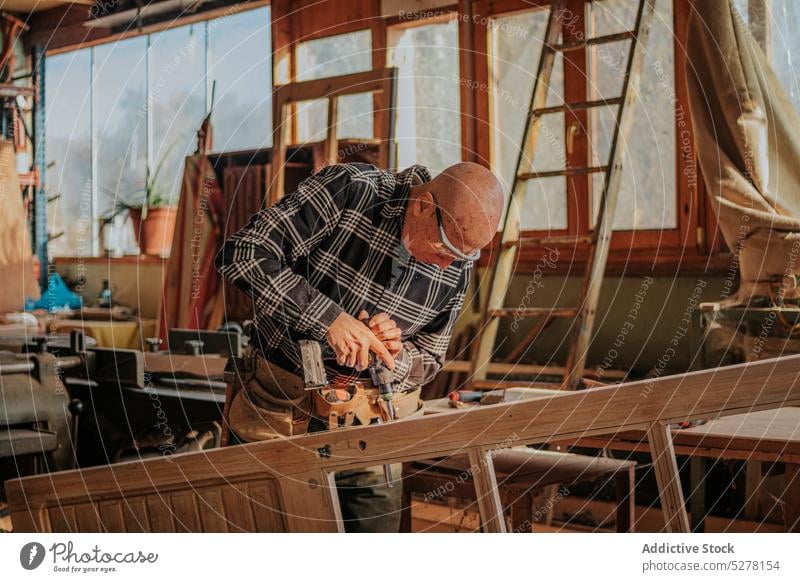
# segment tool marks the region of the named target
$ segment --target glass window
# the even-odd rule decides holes
[[[371,33],[368,29],[350,33],[332,36],[300,43],[296,50],[297,72],[297,80],[302,81],[372,70],[372,48]],[[373,103],[372,94],[356,94],[342,97],[338,100],[337,138],[373,138]],[[297,105],[297,124],[300,141],[320,141],[325,138],[328,125],[327,114],[327,99],[303,103]]]
[[[272,79],[269,7],[261,7],[202,22],[78,51],[47,57],[45,70],[46,122],[46,153],[49,166],[45,176],[49,193],[62,195],[48,207],[49,234],[65,233],[50,243],[50,254],[95,254],[99,249],[99,219],[116,211],[121,203],[134,203],[142,200],[148,165],[155,174],[159,198],[177,204],[185,157],[196,150],[196,132],[209,106],[212,81],[217,80],[213,118],[215,151],[252,149],[271,145],[272,109],[271,103]],[[116,216],[111,236],[117,251],[131,249],[132,232],[124,224],[125,213]]]
[[[196,150],[196,132],[206,112],[204,25],[202,23],[169,30],[153,35],[150,40],[149,65],[150,104],[152,124],[152,142],[150,146],[150,163],[152,171],[157,173],[155,180],[159,197],[174,202],[179,198],[183,168],[183,159]]]
[[[208,91],[216,79],[215,105],[212,118],[214,131],[214,150],[219,151],[233,151],[272,146],[272,107],[271,103],[272,79],[270,26],[270,14],[268,6],[254,10],[249,10],[208,22],[209,77]]]
[[[389,65],[398,68],[396,131],[397,147],[397,166],[403,168],[418,163],[425,165],[436,173],[461,160],[460,97],[458,37],[457,20],[446,22],[393,30],[389,34]]]
[[[47,182],[49,196],[59,195],[57,199],[48,204],[48,230],[51,235],[60,235],[49,243],[51,255],[93,255],[92,238],[93,206],[92,201],[90,94],[88,90],[91,77],[91,48],[51,57],[46,62],[46,90],[45,94]]]
[[[549,10],[536,10],[492,19],[490,27],[492,53],[491,70],[491,102],[493,118],[493,165],[508,193],[512,187],[517,160],[521,145],[529,103],[534,84],[549,14]],[[527,181],[525,200],[522,210],[522,225],[523,229],[550,230],[567,228],[566,181],[562,176]],[[564,143],[564,118],[562,114],[547,115],[543,118],[534,158],[524,164],[522,170],[542,171],[564,169],[566,157]],[[551,79],[547,105],[563,104],[563,64],[561,54],[557,55]]]
[[[648,229],[672,229],[677,227],[676,190],[675,94],[672,21],[672,0],[657,0],[640,81],[640,88],[634,108],[628,112],[634,118],[625,148],[622,179],[614,222],[615,230]],[[619,42],[592,46],[589,52],[589,69],[587,92],[589,99],[620,97],[631,40]],[[638,3],[625,0],[602,0],[587,5],[590,36],[601,36],[633,29]],[[618,105],[590,110],[590,144],[592,165],[606,165],[615,126]],[[593,222],[597,212],[606,174],[592,174]]]
[[[143,36],[100,46],[94,48],[92,91],[92,124],[94,131],[94,150],[97,185],[96,213],[98,217],[112,213],[120,203],[141,201],[146,178],[147,160],[147,38]]]
[[[743,20],[752,32],[756,32],[769,38],[768,49],[768,57],[774,71],[798,111],[800,111],[800,79],[797,73],[797,63],[800,59],[800,37],[796,33],[800,25],[800,7],[796,0],[758,0],[758,4],[768,7],[767,11],[755,12],[761,18],[755,21],[756,15],[750,13],[748,0],[735,0],[734,3]]]

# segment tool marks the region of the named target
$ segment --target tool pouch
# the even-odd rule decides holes
[[[357,421],[361,426],[389,421],[388,409],[377,388],[367,388],[360,384],[350,386],[333,386],[329,389],[313,391],[314,416],[326,422],[329,429],[333,429],[351,426]],[[423,412],[423,402],[420,398],[421,388],[405,392],[396,392],[392,400],[395,409],[396,419],[401,419]],[[334,402],[329,400],[332,393],[339,395],[339,400]],[[342,401],[341,394],[349,394],[349,399]]]
[[[307,433],[312,403],[311,394],[304,390],[302,380],[297,376],[269,362],[263,358],[256,356],[251,360],[253,372],[243,384],[243,389],[234,397],[229,414],[229,424],[240,440],[250,442],[297,435]]]

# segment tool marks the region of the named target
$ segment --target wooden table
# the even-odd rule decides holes
[[[787,407],[724,417],[696,427],[671,431],[676,454],[692,457],[692,494],[690,502],[692,517],[692,530],[702,530],[705,513],[703,476],[705,471],[704,459],[727,459],[785,464],[786,485],[782,497],[784,504],[784,517],[787,531],[795,532],[800,531],[800,407]],[[649,452],[649,445],[645,433],[641,431],[625,431],[611,437],[598,436],[556,443],[561,445],[597,448],[608,448],[621,451]]]
[[[156,320],[152,319],[139,319],[127,321],[64,319],[56,319],[48,322],[48,327],[51,332],[67,332],[74,329],[83,330],[86,335],[93,338],[97,341],[97,346],[124,349],[142,349],[144,338],[155,336]]]

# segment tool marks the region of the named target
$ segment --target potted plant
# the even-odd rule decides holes
[[[149,164],[146,170],[146,178],[144,188],[133,195],[130,201],[124,201],[120,203],[120,210],[125,209],[129,212],[133,225],[134,233],[141,253],[145,255],[167,256],[171,249],[177,213],[174,197],[162,189],[158,182],[158,177],[168,153],[168,151],[161,159],[152,173]]]

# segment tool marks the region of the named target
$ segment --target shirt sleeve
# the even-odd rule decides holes
[[[290,266],[299,259],[306,256],[334,231],[347,205],[352,183],[347,166],[335,165],[326,168],[302,182],[296,191],[285,197],[277,204],[254,215],[246,226],[227,239],[215,260],[216,267],[225,278],[252,298],[256,312],[264,314],[293,330],[317,340],[323,340],[328,328],[343,310],[338,304],[311,286],[306,278],[293,272]]]
[[[455,324],[458,318],[464,303],[467,287],[472,270],[471,261],[462,272],[462,277],[459,290],[448,302],[442,311],[427,325],[418,333],[404,342],[404,348],[395,359],[395,374],[396,389],[405,390],[426,384],[434,379],[445,363],[445,358]]]

